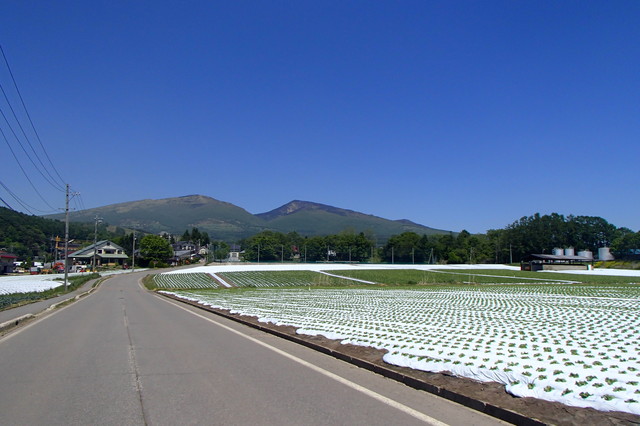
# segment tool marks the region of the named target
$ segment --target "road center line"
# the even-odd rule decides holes
[[[401,403],[384,396],[333,373],[310,363],[304,360],[234,329],[217,321],[190,310],[161,296],[157,296],[162,300],[183,310],[195,316],[210,322],[224,329],[264,347],[289,359],[353,389],[407,414],[430,425],[437,426],[447,426],[447,424],[418,411]]]

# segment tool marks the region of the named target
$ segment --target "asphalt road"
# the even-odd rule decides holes
[[[5,425],[311,425],[400,425],[423,424],[479,425],[503,424],[495,419],[421,391],[416,390],[309,349],[203,311],[174,302],[148,292],[136,282],[145,272],[111,277],[93,294],[0,338],[0,424]]]

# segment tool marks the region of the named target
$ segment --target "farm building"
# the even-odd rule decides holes
[[[521,263],[521,270],[529,271],[552,270],[586,270],[590,267],[589,263],[594,259],[586,256],[552,254],[531,254],[524,257]]]
[[[13,273],[14,263],[18,257],[8,252],[0,251],[0,274]]]
[[[231,244],[230,249],[227,260],[230,262],[235,262],[240,261],[241,247],[240,245],[235,244]]]

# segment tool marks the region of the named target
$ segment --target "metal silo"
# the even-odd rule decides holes
[[[605,261],[614,260],[614,256],[610,253],[610,248],[608,247],[602,247],[598,249],[598,259],[601,261]]]
[[[590,260],[593,260],[593,252],[592,252],[589,250],[583,250],[578,252],[578,256],[584,257]]]

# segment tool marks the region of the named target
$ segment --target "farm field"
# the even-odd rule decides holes
[[[28,303],[32,301],[36,301],[48,296],[47,294],[64,285],[64,278],[63,274],[53,274],[49,275],[16,275],[0,276],[0,310],[9,308],[20,303]],[[69,273],[69,277],[71,281],[77,277],[85,276],[90,274],[84,273]],[[128,271],[108,271],[100,274],[104,276],[126,272]]]
[[[153,283],[156,288],[165,289],[174,289],[187,288],[191,289],[208,288],[221,288],[221,286],[215,281],[211,275],[203,273],[181,273],[179,274],[158,274],[153,276]]]
[[[49,275],[14,275],[0,276],[0,295],[23,293],[40,292],[46,291],[63,285],[64,274],[51,274]],[[100,272],[100,276],[105,276],[131,272],[126,270]],[[87,273],[68,273],[69,278],[85,275]],[[146,270],[144,269],[136,269],[137,272]]]
[[[463,271],[462,279],[474,285],[449,283],[418,286],[425,271],[344,270],[330,272],[380,283],[387,281],[404,287],[384,287],[363,284],[358,288],[318,288],[306,284],[299,288],[250,288],[233,291],[208,290],[174,291],[176,295],[219,308],[257,317],[262,321],[297,327],[300,334],[321,335],[347,343],[386,349],[385,361],[392,364],[427,371],[449,371],[460,376],[504,384],[508,392],[518,396],[528,396],[606,411],[621,411],[640,414],[640,315],[638,277],[619,278],[534,273],[530,276],[509,270]],[[430,271],[428,275],[447,276],[441,272]],[[467,281],[470,274],[475,280]]]
[[[211,275],[200,272],[190,273],[172,273],[153,275],[153,283],[157,289],[174,289],[225,288],[220,282],[220,280],[232,287],[249,288],[299,287],[303,286],[345,286],[362,282],[361,280],[338,277],[315,271],[235,271],[219,273]]]
[[[47,279],[31,276],[18,277],[8,276],[0,279],[0,295],[14,294],[17,293],[42,292],[65,284],[61,281],[54,281],[55,278],[59,278],[59,276],[51,276]]]

